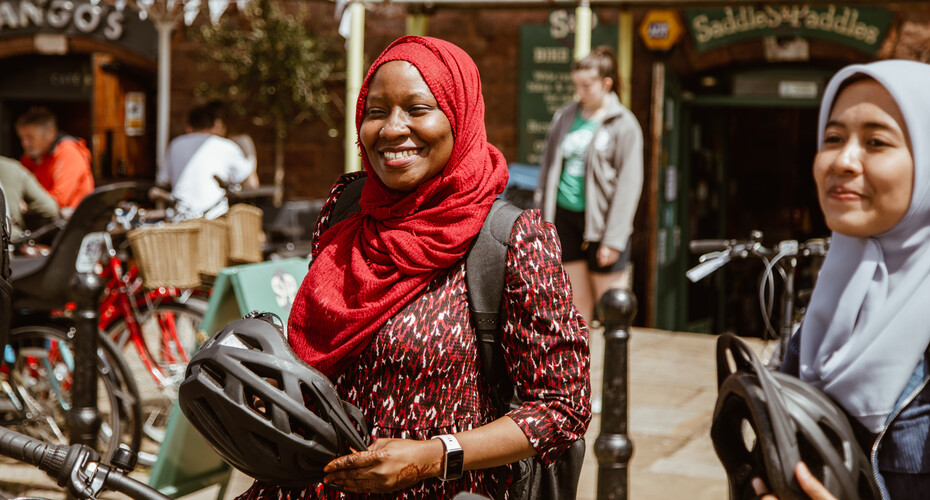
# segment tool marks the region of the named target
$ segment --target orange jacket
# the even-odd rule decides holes
[[[38,163],[33,158],[23,155],[21,159],[22,164],[34,174],[39,182],[58,203],[60,207],[76,207],[85,196],[93,191],[95,186],[90,164],[91,154],[83,140],[67,136],[63,136],[54,144],[49,152],[44,155]]]

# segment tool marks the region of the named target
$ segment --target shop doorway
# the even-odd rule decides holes
[[[684,214],[688,240],[712,238],[733,239],[748,239],[752,230],[762,231],[764,244],[773,245],[782,240],[804,241],[829,235],[819,208],[811,168],[816,149],[817,107],[695,106],[690,111],[687,150],[690,175],[687,209]],[[697,283],[687,282],[688,304],[685,321],[687,330],[717,333],[730,332],[748,336],[758,335],[765,330],[758,299],[759,281],[764,267],[761,261],[753,258],[731,262],[711,276]],[[698,264],[698,255],[685,256],[689,268]],[[799,286],[809,286],[810,277],[799,275]]]
[[[155,126],[153,75],[146,70],[122,64],[114,55],[102,53],[74,54],[61,56],[31,55],[6,58],[1,61],[6,72],[0,75],[0,155],[16,158],[21,157],[22,149],[15,127],[16,120],[32,106],[45,106],[55,115],[61,132],[84,140],[92,153],[92,165],[97,184],[119,179],[151,180],[154,176],[154,141],[150,140]],[[132,115],[138,123],[128,121],[127,105],[134,103],[136,111]]]
[[[765,330],[759,302],[759,282],[764,266],[760,260],[735,260],[698,283],[690,283],[684,272],[698,264],[698,255],[690,254],[690,241],[698,239],[748,239],[753,230],[763,231],[763,243],[772,246],[783,240],[804,241],[829,235],[820,212],[810,168],[816,152],[816,128],[820,94],[833,71],[828,68],[796,68],[769,66],[758,69],[725,70],[716,74],[681,78],[667,71],[660,71],[662,86],[653,93],[664,97],[652,116],[661,117],[661,128],[654,129],[652,135],[661,134],[661,147],[658,154],[657,224],[656,325],[660,328],[713,333],[731,332],[745,336],[761,336]],[[811,286],[816,273],[804,269],[796,278],[796,287]]]

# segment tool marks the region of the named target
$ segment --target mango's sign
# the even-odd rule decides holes
[[[873,55],[877,51],[886,34],[894,14],[886,8],[856,6],[799,4],[795,5],[769,5],[730,7],[711,9],[692,9],[684,11],[692,37],[699,52],[709,50],[744,40],[769,36],[819,38],[850,46]]]
[[[155,56],[156,37],[152,23],[141,20],[137,11],[103,2],[92,2],[88,0],[0,0],[0,37],[22,36],[38,33],[59,33],[72,36],[85,36],[119,44],[150,57]]]

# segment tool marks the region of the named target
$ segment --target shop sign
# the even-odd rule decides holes
[[[574,44],[574,15],[566,10],[558,10],[550,14],[550,24],[522,25],[520,33],[520,47],[518,131],[518,162],[538,166],[545,143],[545,137],[551,118],[561,105],[574,98],[574,90],[570,76]],[[607,45],[616,50],[618,34],[616,25],[598,25],[595,21],[592,37],[592,46]]]
[[[640,35],[645,46],[650,50],[663,51],[670,50],[677,42],[683,30],[681,24],[675,11],[669,10],[650,10],[644,18],[640,26]]]
[[[115,6],[105,2],[94,2],[87,0],[0,0],[0,37],[20,36],[41,33],[57,33],[73,36],[85,36],[123,45],[127,48],[151,57],[155,57],[156,37],[153,24],[140,20],[138,12],[128,8]]]
[[[772,36],[819,38],[846,45],[871,54],[876,53],[886,34],[894,15],[892,11],[879,7],[797,4],[793,5],[776,5],[748,6],[684,10],[688,25],[698,51],[706,51],[744,40]]]

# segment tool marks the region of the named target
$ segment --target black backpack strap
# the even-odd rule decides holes
[[[3,214],[0,218],[0,239],[2,239],[2,254],[0,254],[0,277],[4,280],[9,280],[11,273],[10,265],[11,257],[10,253],[11,235],[11,223],[6,204],[6,199],[2,187],[0,187],[0,214]]]
[[[478,345],[482,371],[492,389],[492,398],[502,414],[506,412],[513,393],[513,387],[505,368],[500,337],[500,308],[506,271],[507,251],[513,226],[523,210],[506,201],[498,199],[494,203],[480,231],[468,253],[466,263],[466,284],[471,314],[478,336]]]
[[[363,187],[367,178],[366,176],[362,176],[348,183],[336,201],[332,213],[329,224],[330,227],[347,218],[351,215],[360,211],[359,201]]]
[[[7,344],[12,313],[11,303],[12,297],[12,287],[10,281],[11,270],[10,265],[11,257],[10,250],[11,234],[10,222],[6,204],[5,194],[0,186],[0,353]]]

